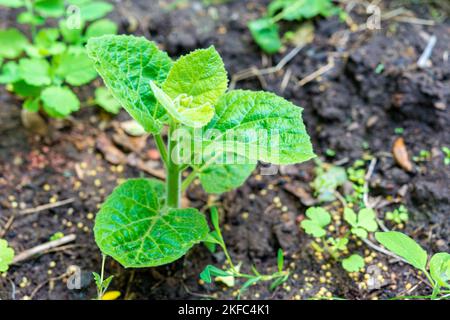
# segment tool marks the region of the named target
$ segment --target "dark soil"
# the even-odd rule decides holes
[[[412,216],[404,231],[419,241],[428,252],[449,251],[449,166],[444,165],[443,146],[450,146],[450,59],[450,24],[448,19],[435,22],[433,26],[390,19],[382,22],[382,29],[351,32],[347,24],[334,17],[314,20],[316,38],[299,52],[282,71],[264,77],[264,83],[255,78],[238,82],[236,87],[269,90],[281,95],[304,108],[304,119],[317,154],[330,163],[334,161],[347,165],[370,154],[378,159],[371,182],[371,196],[388,201],[379,213],[396,207],[399,202],[405,203]],[[21,102],[1,87],[0,95],[0,233],[13,214],[15,220],[4,236],[17,253],[45,242],[55,233],[76,234],[77,240],[63,247],[13,266],[4,278],[0,277],[0,299],[90,299],[96,296],[91,272],[100,270],[101,257],[92,235],[93,219],[99,205],[121,179],[160,173],[160,167],[151,138],[131,139],[120,130],[120,122],[129,119],[124,111],[114,119],[95,108],[84,108],[67,121],[50,120],[48,136],[41,138],[23,128],[20,118]],[[400,295],[429,294],[421,275],[400,262],[393,261],[363,245],[356,245],[353,251],[374,257],[367,266],[379,266],[384,282],[380,288],[368,290],[361,285],[363,273],[356,280],[348,275],[338,263],[319,259],[309,245],[312,239],[298,227],[309,204],[292,193],[292,186],[301,188],[307,196],[313,194],[309,184],[314,177],[314,162],[283,168],[274,176],[262,176],[258,169],[245,185],[216,199],[221,209],[225,240],[235,261],[241,261],[246,272],[253,263],[262,272],[275,271],[277,248],[283,248],[292,275],[286,284],[272,292],[266,283],[254,286],[241,297],[257,299],[304,299],[316,296],[319,291],[326,295],[351,299],[389,298]],[[198,1],[187,1],[174,10],[167,11],[162,1],[132,1],[117,4],[118,9],[111,17],[121,24],[124,33],[142,34],[156,41],[173,57],[213,44],[222,55],[230,76],[249,67],[263,68],[277,64],[292,47],[272,57],[264,56],[254,44],[246,27],[248,21],[261,15],[268,1],[233,1],[222,5],[204,6]],[[199,281],[199,274],[207,264],[222,265],[225,260],[222,253],[212,254],[200,244],[181,259],[169,265],[143,270],[126,270],[111,259],[107,259],[107,273],[115,275],[111,288],[120,291],[126,299],[167,299],[236,298],[237,288],[227,288],[219,284],[205,285]],[[433,155],[428,161],[416,163],[412,172],[405,172],[394,160],[391,151],[394,141],[401,135],[394,131],[401,127],[410,157],[426,149]],[[433,19],[431,7],[384,1],[381,8],[385,13],[402,5],[418,18]],[[416,64],[431,34],[439,39],[431,57],[432,65],[420,70]],[[79,267],[82,275],[82,290],[68,290],[64,273],[73,266]],[[192,186],[186,196],[191,205],[201,209],[211,200],[198,186]],[[70,198],[75,200],[70,204],[26,215],[19,214],[21,210]],[[297,82],[327,64],[330,58],[334,60],[334,68],[303,86]],[[364,8],[357,7],[349,13],[355,24],[364,24],[367,18]],[[14,12],[1,8],[2,27],[14,25]],[[80,94],[84,99],[93,96],[93,88],[84,88]],[[327,148],[336,151],[336,157],[324,157]],[[291,73],[287,87],[282,85],[286,72]],[[385,67],[380,73],[374,72],[381,63]]]

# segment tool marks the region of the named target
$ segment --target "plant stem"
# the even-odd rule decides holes
[[[197,176],[197,171],[195,170],[193,170],[185,179],[182,183],[182,188],[181,186],[182,192],[186,191],[190,184],[194,181]]]
[[[176,145],[176,141],[173,141],[171,138],[172,133],[176,128],[175,124],[171,124],[169,128],[168,141],[168,150],[166,166],[167,172],[166,191],[167,189],[167,205],[172,208],[180,208],[181,188],[181,172],[180,167],[172,160],[173,156],[172,154]]]
[[[102,287],[98,288],[98,300],[102,300],[104,293],[103,287],[104,275],[104,271],[106,259],[106,255],[102,254],[102,264],[101,268],[100,281],[101,286]]]
[[[31,25],[31,33],[33,41],[33,43],[36,35],[36,27],[34,19],[35,18],[34,11],[34,2],[33,0],[29,0],[25,2],[25,3],[27,10],[28,13],[30,14],[32,22]]]
[[[168,159],[166,147],[162,137],[161,134],[155,134],[154,137],[155,142],[158,149],[160,153],[162,159],[165,165],[167,166],[167,163]]]

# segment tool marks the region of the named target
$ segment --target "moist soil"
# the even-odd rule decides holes
[[[236,82],[235,88],[272,91],[303,107],[303,116],[317,155],[324,161],[349,166],[357,159],[375,157],[377,161],[370,183],[370,197],[379,199],[378,217],[404,203],[410,213],[410,220],[402,230],[418,241],[428,252],[449,251],[449,166],[444,164],[443,146],[450,146],[450,114],[448,110],[450,99],[450,25],[446,6],[414,5],[399,1],[384,1],[379,5],[384,14],[403,6],[409,19],[384,19],[379,30],[356,29],[367,22],[365,8],[356,6],[350,11],[347,23],[336,17],[313,20],[315,38],[302,48],[283,69],[262,77],[254,77]],[[100,204],[118,183],[129,177],[161,177],[162,167],[151,137],[130,138],[121,128],[121,123],[130,119],[124,111],[113,117],[94,107],[85,107],[66,120],[47,120],[48,132],[43,137],[22,126],[20,101],[2,87],[0,93],[0,233],[18,253],[46,242],[57,232],[76,235],[76,240],[12,266],[0,280],[0,299],[93,299],[96,293],[91,273],[100,271],[101,255],[95,244],[92,231],[94,218]],[[207,196],[196,183],[187,192],[183,202],[207,213],[206,206],[214,201],[219,206],[224,237],[233,258],[246,272],[254,264],[260,272],[275,272],[277,250],[282,247],[291,276],[285,284],[271,291],[267,283],[256,284],[242,294],[241,299],[304,299],[326,296],[353,299],[384,299],[405,295],[425,295],[430,293],[423,276],[408,266],[355,241],[350,250],[366,256],[366,271],[352,276],[342,269],[340,263],[318,256],[310,246],[312,239],[298,227],[306,209],[315,202],[310,183],[315,177],[313,160],[300,165],[280,167],[276,175],[261,175],[259,168],[241,188],[219,196]],[[247,22],[263,14],[268,1],[236,1],[207,6],[198,1],[181,1],[177,7],[171,7],[164,1],[119,1],[111,18],[120,24],[122,32],[143,35],[156,41],[175,58],[194,49],[214,45],[222,56],[230,76],[248,68],[262,69],[277,65],[296,45],[290,45],[271,57],[263,54],[253,42],[246,26]],[[199,280],[199,274],[207,264],[222,265],[226,262],[222,252],[211,253],[204,245],[198,245],[182,258],[168,265],[147,269],[125,269],[111,259],[107,259],[106,274],[115,276],[110,289],[119,291],[124,299],[235,299],[238,287],[229,288],[219,283],[208,285]],[[403,137],[410,158],[425,149],[432,154],[426,161],[413,162],[413,169],[407,172],[397,163],[392,154],[393,144],[399,137]],[[417,62],[432,34],[438,38],[429,66],[417,68]],[[371,266],[375,267],[382,284],[369,289],[362,284]],[[1,27],[15,27],[15,11],[1,8]],[[81,289],[69,289],[67,284],[74,269],[81,273]],[[102,84],[97,79],[91,86],[76,90],[83,100],[92,99],[94,87]],[[47,204],[54,204],[67,199],[73,202],[28,214],[25,210]],[[327,71],[305,83],[304,79],[325,67]],[[339,212],[339,202],[327,205]],[[282,24],[282,28],[287,30],[299,26]],[[390,229],[399,228],[387,222]]]

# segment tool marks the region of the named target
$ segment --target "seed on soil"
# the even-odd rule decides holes
[[[88,220],[92,220],[94,218],[94,214],[90,212],[86,215],[86,216]]]
[[[249,213],[247,212],[243,212],[242,214],[242,218],[245,220],[247,220],[249,216]]]
[[[50,269],[51,268],[54,268],[56,266],[56,262],[55,261],[51,261],[49,264]]]
[[[48,184],[44,184],[43,186],[43,190],[46,191],[50,191],[51,190],[51,186]]]

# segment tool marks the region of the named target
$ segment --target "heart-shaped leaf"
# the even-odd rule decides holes
[[[320,207],[309,207],[306,212],[306,216],[310,219],[306,219],[301,222],[301,225],[305,232],[316,237],[320,237],[325,236],[326,232],[325,228],[331,221],[331,215],[324,209]]]
[[[205,217],[195,209],[179,209],[165,208],[162,200],[164,196],[164,185],[161,181],[146,179],[131,179],[116,188],[103,204],[97,216],[94,229],[95,238],[98,245],[103,253],[112,257],[126,267],[150,267],[169,263],[181,257],[195,244],[206,239],[209,229]]]

